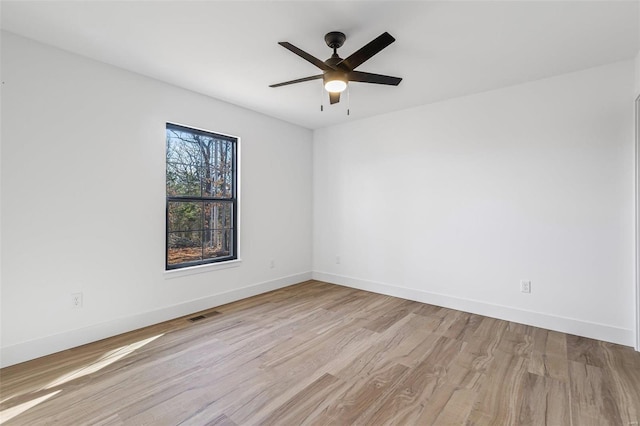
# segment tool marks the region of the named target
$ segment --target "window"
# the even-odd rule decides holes
[[[227,136],[167,123],[166,128],[166,270],[237,259],[237,138]]]

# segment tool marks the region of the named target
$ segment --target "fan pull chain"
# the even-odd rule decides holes
[[[320,111],[323,112],[324,108],[323,109],[324,97],[324,89],[323,84],[320,84],[321,92],[320,90],[321,95],[320,99],[321,99]]]
[[[347,85],[347,116],[351,115],[350,114],[350,89]]]

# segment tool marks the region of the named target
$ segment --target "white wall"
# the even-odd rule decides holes
[[[634,62],[629,61],[412,109],[315,131],[314,136],[314,278],[629,345],[634,345],[634,175],[633,106]],[[519,280],[532,280],[532,294],[519,293]]]
[[[312,131],[81,57],[2,32],[2,191],[2,288],[2,366],[10,364],[311,278],[311,177]],[[175,122],[241,137],[241,266],[179,277],[164,274],[165,179],[164,172],[165,122]],[[84,292],[84,308],[71,309],[70,294]],[[270,259],[275,260],[276,268],[270,269]]]

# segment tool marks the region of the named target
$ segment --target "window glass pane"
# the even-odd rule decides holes
[[[167,167],[167,196],[201,196],[201,191],[200,182],[202,178],[202,157],[198,140],[190,133],[173,129],[166,129],[167,149],[166,155]]]
[[[212,139],[203,146],[204,159],[203,157],[204,166],[202,182],[202,186],[203,196],[222,198],[231,198],[233,194],[232,188],[233,172],[233,144],[228,141],[216,139]]]
[[[200,183],[202,174],[202,168],[191,164],[175,163],[169,163],[168,161],[166,173],[167,193],[168,196],[201,196],[201,187]]]
[[[209,259],[219,257],[227,257],[233,255],[232,250],[233,245],[232,238],[232,230],[204,230],[204,258]]]
[[[189,133],[189,132],[170,129],[166,130],[167,147],[166,158],[167,162],[175,163],[190,164],[198,166],[202,165],[202,155],[200,149],[200,142],[203,137]]]
[[[229,202],[206,202],[203,207],[204,217],[204,234],[203,238],[204,250],[204,258],[210,258],[232,255],[232,225],[233,227],[232,217],[233,203]]]
[[[196,230],[198,231],[203,228],[202,217],[202,202],[191,202],[173,201],[168,203],[168,232]]]
[[[216,230],[221,229],[228,229],[233,226],[232,215],[233,203],[229,202],[204,202],[204,229],[212,229]]]
[[[168,265],[171,265],[202,260],[202,231],[189,231],[187,232],[171,232],[168,236],[168,244],[167,261]]]

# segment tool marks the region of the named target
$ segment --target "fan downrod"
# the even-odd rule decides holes
[[[330,48],[335,50],[339,48],[345,43],[346,37],[344,33],[335,31],[334,32],[330,32],[326,34],[324,39],[326,43]]]

